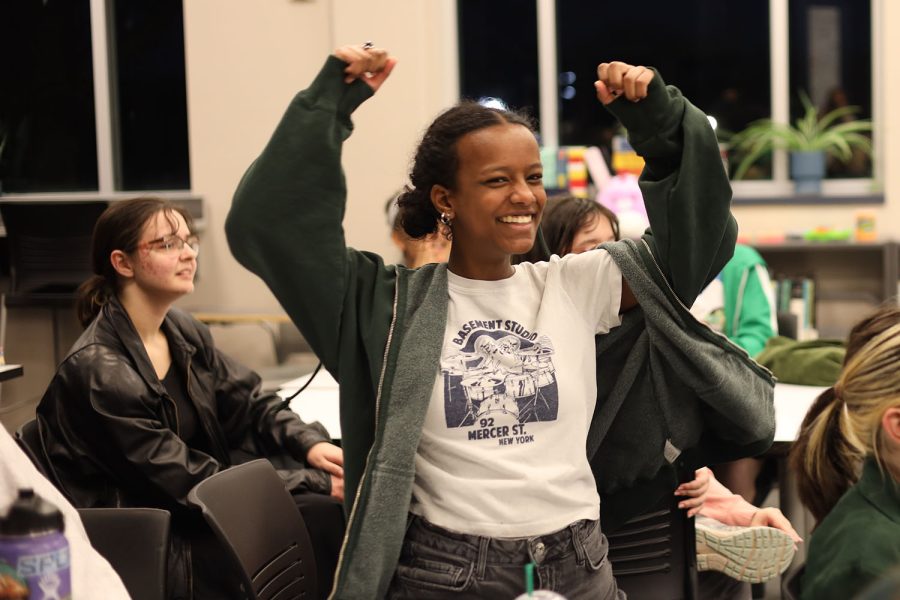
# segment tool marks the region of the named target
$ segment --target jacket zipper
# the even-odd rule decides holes
[[[345,550],[347,545],[364,483],[369,471],[369,463],[377,440],[373,439],[373,443],[367,455],[364,470],[355,494],[354,500],[348,520],[335,571],[335,576],[333,586],[328,598],[332,600],[336,592],[343,563]],[[396,281],[392,309],[392,318],[383,355],[383,361],[376,392],[375,421],[376,436],[380,415],[380,405],[389,352],[391,347],[392,339],[397,317],[397,308],[399,292],[399,285]]]
[[[641,238],[641,242],[644,246],[662,280],[676,302],[693,318],[696,323],[700,324],[726,342],[732,347],[740,351],[746,358],[754,363],[767,373],[774,378],[774,374],[767,368],[753,360],[747,351],[730,340],[723,334],[713,329],[707,324],[695,318],[676,293],[675,293],[668,280],[663,273],[653,253],[645,239]]]

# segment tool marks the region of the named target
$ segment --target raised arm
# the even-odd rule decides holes
[[[381,50],[343,47],[330,57],[310,87],[295,96],[265,149],[249,168],[238,187],[226,223],[226,232],[230,247],[237,260],[264,280],[330,371],[336,372],[342,312],[350,283],[360,262],[368,260],[364,254],[350,252],[346,246],[342,226],[346,197],[345,179],[341,165],[342,145],[352,131],[351,113],[377,90],[389,75],[396,61]]]
[[[627,130],[630,143],[645,160],[645,166],[640,178],[640,185],[651,226],[644,237],[664,274],[678,297],[689,307],[700,292],[719,272],[732,255],[738,228],[730,212],[731,187],[720,158],[717,139],[705,115],[682,96],[677,88],[665,85],[659,73],[644,67],[636,67],[619,61],[598,65],[597,97]]]

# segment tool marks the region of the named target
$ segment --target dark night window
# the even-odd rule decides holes
[[[846,105],[859,106],[860,112],[845,119],[872,117],[871,21],[870,2],[855,0],[791,0],[789,5],[791,109],[792,120],[798,118],[803,111],[797,91],[804,90],[822,114],[835,108]],[[856,151],[846,164],[830,158],[827,164],[827,176],[831,178],[872,177],[872,161],[860,151]]]
[[[40,0],[10,0],[0,3],[0,53],[3,57],[0,73],[0,182],[4,193],[23,192],[88,191],[98,188],[91,39],[91,29],[89,0],[44,1]]]
[[[488,97],[500,99],[510,108],[524,110],[537,120],[539,113],[537,11],[535,2],[516,0],[458,0],[459,45],[460,61],[460,91],[463,98],[477,100]]]
[[[190,188],[182,0],[105,0],[106,20],[92,20],[92,0],[9,0],[0,3],[0,51],[4,57],[0,74],[0,191],[7,194],[34,193],[96,192],[103,197],[119,191],[156,190],[186,190]],[[109,109],[95,98],[95,85],[109,89]],[[97,47],[106,48],[105,56],[92,54]]]
[[[753,120],[770,116],[770,92],[769,10],[767,2],[723,2],[716,0],[653,1],[641,4],[639,11],[630,3],[592,3],[579,0],[557,0],[557,39],[559,71],[564,83],[574,80],[574,95],[562,88],[559,100],[559,140],[561,145],[596,145],[608,148],[617,123],[597,102],[593,87],[598,62],[614,60],[656,67],[668,83],[676,85],[696,105],[717,120],[719,128],[733,132],[741,129]]]
[[[118,106],[119,190],[190,189],[182,4],[181,0],[117,0],[114,4],[114,26],[115,68]]]

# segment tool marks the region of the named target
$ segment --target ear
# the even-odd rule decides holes
[[[131,279],[134,275],[134,270],[131,262],[131,258],[124,252],[120,250],[114,250],[110,256],[110,262],[115,270],[121,277]]]
[[[886,436],[896,447],[900,448],[900,407],[893,407],[886,410],[881,419],[881,424]]]
[[[430,197],[432,204],[438,213],[446,213],[452,220],[453,216],[453,208],[450,199],[450,190],[442,185],[436,184],[431,187]]]

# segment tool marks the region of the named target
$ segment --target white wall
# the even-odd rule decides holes
[[[383,0],[376,3],[360,0],[268,0],[259,3],[242,0],[186,0],[185,5],[185,34],[192,189],[205,199],[209,225],[203,235],[200,275],[195,294],[181,302],[185,306],[241,311],[279,311],[278,305],[260,281],[237,264],[228,251],[223,228],[231,197],[242,173],[262,148],[292,96],[310,82],[330,52],[338,46],[371,40],[398,56],[399,63],[389,82],[353,116],[357,128],[345,148],[344,160],[349,192],[345,229],[349,245],[378,252],[393,262],[399,258],[391,245],[383,208],[388,196],[405,182],[410,155],[423,129],[438,110],[455,102],[456,70],[444,67],[456,54],[453,2],[446,0]]]

